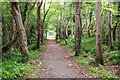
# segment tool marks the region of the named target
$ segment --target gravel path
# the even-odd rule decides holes
[[[74,59],[72,55],[70,55],[69,51],[67,51],[65,47],[61,46],[58,44],[53,40],[48,40],[48,44],[45,47],[45,49],[43,53],[37,61],[38,61],[40,65],[41,62],[41,66],[39,66],[39,70],[38,68],[31,77],[34,78],[90,78],[92,77],[88,75],[83,66],[82,68]]]

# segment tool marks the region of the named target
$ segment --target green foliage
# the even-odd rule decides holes
[[[116,74],[106,71],[103,66],[99,65],[99,67],[93,68],[94,67],[89,67],[90,72],[93,72],[91,73],[97,77],[102,78],[116,78],[118,77],[114,75]]]
[[[60,45],[66,45],[65,41],[63,40],[61,40]]]
[[[120,55],[118,51],[116,51],[114,52],[109,55],[109,59],[112,60],[112,64],[115,65],[119,63],[120,62],[119,58],[120,60]]]
[[[36,48],[36,43],[32,43],[34,44],[30,44],[28,47],[28,50],[35,50]],[[46,45],[47,43],[46,39],[43,43],[40,43],[40,50],[43,50],[44,49],[42,45]]]
[[[55,41],[58,43],[60,43],[62,41],[59,39]]]
[[[102,46],[103,51],[108,50],[109,50],[109,46],[108,46],[104,44]]]
[[[96,39],[94,38],[84,38],[83,36],[82,40],[82,44],[81,42],[82,49],[88,53],[89,51],[91,54],[95,54],[96,52]]]
[[[29,65],[26,63],[22,63],[23,60],[26,60],[25,56],[23,59],[21,53],[20,52],[16,52],[12,51],[13,52],[8,52],[2,55],[4,57],[2,58],[4,62],[2,62],[2,75],[3,73],[2,77],[5,78],[17,78],[21,76],[29,73],[30,71],[31,73],[31,68],[30,70],[31,66],[27,66]],[[40,50],[32,50],[32,49],[35,45],[36,44],[31,44],[29,48],[30,49],[29,53],[30,57],[29,61],[30,59],[31,61],[35,59],[37,56],[41,55],[41,54]],[[42,51],[44,49],[42,45],[40,47]]]
[[[87,38],[83,37],[82,40],[82,44],[81,42],[82,49],[88,53],[88,52],[92,54],[96,54],[96,38],[95,37],[93,38]],[[104,44],[102,45],[103,51],[104,51],[109,49],[110,48],[106,45]]]
[[[115,50],[119,49],[118,48],[118,42],[116,41],[114,41],[113,48]]]
[[[36,43],[34,43],[28,46],[29,51],[30,50],[34,50],[36,47]]]
[[[74,49],[75,46],[74,41],[75,43],[74,36],[72,36],[67,39],[68,45],[70,48]]]
[[[35,50],[33,51],[33,50],[31,50],[29,51],[29,55],[30,55],[30,60],[34,60],[38,56],[41,55],[41,52],[39,50]],[[42,47],[43,48],[43,47]],[[43,50],[43,49],[42,50]]]
[[[11,60],[7,60],[9,61],[2,62],[2,77],[5,78],[16,78],[20,77],[20,76],[28,73],[29,71],[30,73],[30,67],[26,64],[19,63],[15,61]],[[7,66],[6,67],[6,65],[7,65]]]
[[[78,56],[77,55],[77,60],[78,60],[80,64],[87,65],[88,64],[88,60],[85,59],[83,54],[82,54]]]

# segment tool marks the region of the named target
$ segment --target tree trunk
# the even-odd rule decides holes
[[[102,30],[101,17],[100,13],[101,11],[101,2],[98,2],[98,0],[96,2],[96,17],[95,15],[96,19],[96,27],[97,25],[96,32],[96,48],[97,58],[96,58],[98,62],[99,60],[99,62],[102,66],[104,64],[103,61],[103,57],[102,44]]]
[[[73,37],[74,34],[74,27],[73,23],[74,25],[73,18],[73,3],[72,5],[71,12],[72,18],[71,16],[72,28],[71,33]]]
[[[27,34],[27,40],[29,46],[31,43],[31,39],[30,41],[31,38],[30,33],[31,35],[30,30],[30,26],[28,21],[27,23],[27,27],[25,28],[27,28],[26,32],[27,32],[26,36]]]
[[[88,29],[88,36],[91,37],[90,32],[91,23],[92,17],[92,13],[93,11],[91,9],[90,16],[90,21]]]
[[[15,20],[13,17],[13,13],[10,14],[12,14],[11,19],[11,40],[13,40],[15,35],[15,27],[16,29]]]
[[[25,5],[25,7],[23,11],[22,17],[23,25],[24,25],[26,18],[26,14],[28,10],[28,7],[29,3],[27,2],[26,1],[24,7]]]
[[[63,29],[64,35],[64,39],[68,38],[67,37],[66,32],[66,11],[65,13],[66,9],[66,2],[64,2],[64,31]]]
[[[117,15],[118,21],[117,19],[118,24],[117,28],[118,26],[118,49],[120,52],[120,15]],[[118,11],[120,11],[120,0],[118,3]]]
[[[18,34],[20,41],[21,52],[23,56],[25,56],[29,58],[28,49],[27,45],[27,41],[25,29],[23,25],[21,14],[18,3],[16,2],[11,2],[11,7],[13,11],[14,18],[16,23],[16,27],[18,31]]]
[[[116,38],[116,34],[117,24],[117,22],[115,27],[114,25],[113,32],[113,39],[115,42]]]
[[[111,37],[112,25],[112,12],[110,10],[109,15],[109,20],[108,33],[108,42],[111,50],[113,47],[112,41],[113,41]],[[111,1],[110,3],[111,7],[112,8],[113,8],[113,4],[112,0]]]
[[[82,32],[82,28],[81,15],[81,2],[78,2],[77,0],[76,5],[76,9],[75,22],[75,56],[79,56],[77,55],[81,53],[81,40]]]
[[[4,17],[2,15],[2,30],[3,34],[2,37],[3,45],[4,45],[8,44],[10,40],[9,41],[9,36],[8,31],[5,24]]]
[[[57,30],[56,29],[57,32],[56,39],[59,39],[59,20],[58,18]],[[59,19],[59,16],[58,17]]]
[[[63,37],[62,25],[63,27],[62,22],[62,10],[61,13],[61,20],[60,18],[61,22],[60,29],[61,37],[60,37],[62,41]]]
[[[38,35],[37,42],[37,46],[38,50],[40,47],[40,43],[41,31],[41,13],[40,9],[42,4],[42,2],[40,3],[39,1],[37,4],[37,31]]]

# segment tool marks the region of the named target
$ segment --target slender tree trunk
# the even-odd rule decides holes
[[[38,35],[37,42],[37,46],[38,50],[40,47],[40,43],[41,31],[41,13],[40,9],[42,4],[42,2],[40,3],[39,1],[37,4],[37,31]]]
[[[2,27],[0,27],[0,46],[2,47],[3,46],[2,43]],[[0,48],[0,64],[2,61],[2,53],[1,55],[2,51],[2,48]],[[0,21],[2,18],[2,12],[0,12]],[[0,3],[0,11],[2,11],[2,8]],[[1,24],[2,24],[1,20],[0,23]],[[2,68],[2,65],[1,66]]]
[[[57,30],[56,29],[57,33],[56,39],[59,39],[59,20],[58,18]],[[59,15],[58,13],[58,17],[59,19]]]
[[[73,9],[72,7],[71,9],[71,13],[72,17],[71,18],[72,26],[71,30],[72,28],[71,33],[73,37],[74,34],[74,27],[73,23],[74,25],[73,20]],[[73,5],[71,6],[73,7]]]
[[[63,27],[62,22],[62,10],[61,13],[61,17],[60,21],[61,21],[60,29],[61,37],[61,41],[63,38],[63,36],[62,25]]]
[[[118,49],[120,53],[120,15],[117,15],[118,21],[117,19],[118,27],[117,25],[118,29],[117,27],[118,31]],[[120,13],[120,0],[118,3],[118,10]]]
[[[112,12],[110,10],[109,15],[109,20],[108,33],[108,40],[110,48],[111,50],[113,47],[113,42],[112,44],[113,39],[112,41],[113,38],[111,37],[112,29]],[[111,8],[113,8],[113,4],[112,0],[111,0],[110,4]]]
[[[117,15],[118,20],[117,18],[118,27],[117,25],[118,29],[117,27],[118,31],[118,53],[120,53],[120,15]],[[120,0],[118,3],[118,10],[120,13]],[[120,62],[117,64],[119,65],[118,74],[120,74]]]
[[[10,40],[9,41],[9,36],[8,31],[5,24],[4,17],[2,15],[2,30],[3,34],[2,37],[3,45],[4,45],[8,44]]]
[[[90,21],[88,29],[88,36],[91,37],[90,32],[91,23],[92,19],[92,13],[93,11],[91,9],[90,16]]]
[[[23,25],[21,14],[18,3],[16,2],[11,2],[11,7],[13,11],[14,18],[16,23],[16,28],[17,28],[20,41],[21,52],[23,56],[25,56],[29,58],[28,49],[27,45],[27,41],[25,29]]]
[[[66,32],[66,2],[64,2],[64,31],[63,29],[64,35],[64,39],[68,38],[67,37]]]
[[[27,24],[28,22],[27,27],[27,31],[25,32],[27,32],[26,36],[27,34],[27,40],[29,46],[31,43],[31,39],[30,41],[31,38],[30,33],[31,35],[30,30],[30,26],[28,21]]]
[[[96,0],[96,14],[95,12],[96,16],[95,15],[96,19],[96,27],[97,25],[96,32],[96,47],[97,57],[97,61],[99,61],[99,63],[103,65],[104,64],[103,61],[103,57],[102,44],[102,30],[101,17],[100,13],[101,11],[101,2],[98,2],[98,0]]]
[[[26,18],[26,14],[28,10],[28,7],[29,3],[27,2],[25,2],[25,7],[23,11],[22,17],[23,25],[25,22]]]
[[[85,20],[86,26],[85,24],[86,30],[87,33],[87,24],[88,26],[87,18],[87,14],[85,14]],[[88,28],[89,30],[89,27]]]
[[[76,9],[75,22],[75,56],[79,56],[77,55],[81,53],[81,40],[82,32],[82,28],[81,15],[81,2],[76,1]]]
[[[117,24],[117,22],[115,27],[114,25],[113,32],[113,39],[115,42],[116,38],[116,34]]]
[[[102,27],[102,39],[104,45],[105,43],[105,39],[106,41],[105,36],[105,26],[104,25],[105,21],[104,16],[102,17],[103,21],[102,24],[103,22]]]

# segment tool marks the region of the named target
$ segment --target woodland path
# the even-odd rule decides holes
[[[84,67],[81,66],[76,62],[74,58],[70,53],[70,51],[66,50],[67,49],[63,46],[61,46],[53,40],[48,40],[48,42],[43,53],[42,54],[37,60],[40,65],[41,62],[41,65],[37,68],[39,69],[35,70],[34,74],[31,74],[31,77],[34,78],[91,78],[91,76],[89,76],[84,68]]]

